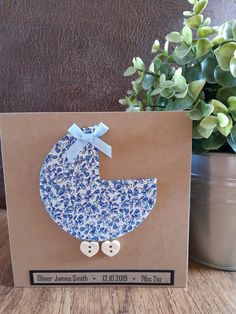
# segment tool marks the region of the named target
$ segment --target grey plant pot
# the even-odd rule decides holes
[[[191,200],[190,229],[190,258],[200,263],[214,268],[231,271],[236,271],[236,155],[232,154],[213,153],[198,155],[193,155],[192,162],[192,177]]]

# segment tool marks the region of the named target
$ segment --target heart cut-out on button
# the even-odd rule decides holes
[[[83,254],[89,257],[91,257],[97,254],[99,250],[99,246],[98,242],[92,242],[82,241],[80,245],[80,249]]]
[[[119,241],[115,240],[111,241],[107,241],[103,242],[101,248],[103,253],[108,256],[111,257],[115,256],[120,250],[120,245]]]

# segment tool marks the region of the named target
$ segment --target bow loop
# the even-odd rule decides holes
[[[101,136],[105,134],[109,129],[106,125],[101,122],[98,126],[91,128],[90,132],[85,132],[81,129],[75,124],[72,125],[68,130],[69,133],[74,136],[77,140],[67,151],[67,157],[69,161],[69,162],[73,162],[74,160],[83,148],[89,143],[91,144],[98,149],[111,158],[112,156],[112,147],[100,139],[98,138]]]
[[[95,128],[94,132],[94,136],[96,137],[100,137],[104,135],[109,129],[110,128],[105,125],[105,123],[104,125],[101,121],[98,126]]]

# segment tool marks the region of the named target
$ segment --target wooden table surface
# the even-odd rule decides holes
[[[162,313],[166,314],[173,313],[186,313],[223,314],[236,313],[236,273],[219,271],[204,267],[191,262],[189,270],[189,281],[187,289],[172,288],[140,287],[98,287],[94,288],[90,287],[86,288],[80,287],[57,287],[41,288],[37,287],[23,288],[14,288],[13,284],[6,216],[6,211],[0,209],[0,267],[1,271],[0,276],[0,314],[4,314],[8,313],[13,314],[17,313],[28,314],[35,313],[39,314],[44,313],[50,314],[59,313],[67,314],[72,313],[90,314],[91,313],[99,314],[126,313],[151,313],[149,314]]]

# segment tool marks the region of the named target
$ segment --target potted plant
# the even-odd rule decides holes
[[[183,27],[180,32],[174,31],[167,35],[165,44],[163,49],[156,39],[151,49],[154,56],[149,66],[145,65],[140,57],[133,58],[133,64],[124,72],[125,76],[135,76],[131,83],[132,87],[125,98],[120,99],[120,103],[127,106],[127,111],[155,111],[178,110],[186,111],[189,118],[193,120],[193,147],[190,237],[190,256],[195,260],[207,265],[226,270],[236,270],[236,158],[234,154],[236,150],[236,20],[226,22],[220,26],[211,26],[211,19],[202,14],[207,5],[208,0],[187,0],[192,6],[192,10],[183,12],[185,17]]]

